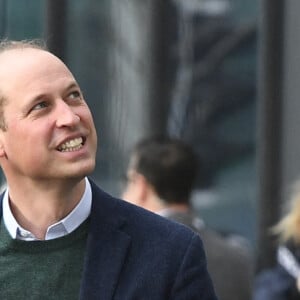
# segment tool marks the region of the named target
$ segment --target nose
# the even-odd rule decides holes
[[[70,106],[65,102],[63,100],[58,102],[56,106],[56,126],[59,127],[69,126],[70,127],[77,125],[80,121],[80,117],[74,112],[74,108]]]

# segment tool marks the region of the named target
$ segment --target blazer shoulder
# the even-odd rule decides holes
[[[191,229],[186,226],[158,215],[140,207],[127,202],[124,200],[114,197],[103,191],[91,181],[93,199],[92,210],[92,214],[97,215],[97,219],[107,226],[118,227],[130,235],[135,237],[139,236],[140,239],[155,240],[159,242],[177,243],[179,238],[183,244],[191,241],[195,234]]]
[[[121,216],[123,215],[127,222],[128,227],[134,230],[139,230],[142,232],[147,232],[148,236],[153,234],[157,239],[167,239],[169,242],[173,240],[175,241],[180,238],[182,241],[186,240],[187,242],[192,239],[195,234],[190,228],[182,224],[172,220],[166,218],[144,209],[135,205],[129,203],[123,200],[119,200],[118,210]]]

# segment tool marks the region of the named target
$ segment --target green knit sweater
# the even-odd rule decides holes
[[[83,263],[89,222],[85,221],[82,225],[69,235],[56,239],[45,241],[26,241],[14,240],[11,238],[2,221],[0,224],[0,299],[7,300],[46,300],[51,299],[60,300],[79,299],[80,284],[83,267]]]

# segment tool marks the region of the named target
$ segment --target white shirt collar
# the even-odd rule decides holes
[[[92,202],[92,193],[90,184],[87,178],[85,178],[85,190],[83,195],[80,201],[74,209],[63,219],[56,223],[49,226],[46,233],[45,240],[48,240],[58,238],[70,233],[82,224],[88,217],[90,215]],[[14,217],[10,208],[9,201],[9,188],[6,189],[3,199],[3,217],[4,223],[9,233],[13,239],[17,239],[29,241],[36,240],[38,239],[30,232],[26,230],[19,225]]]

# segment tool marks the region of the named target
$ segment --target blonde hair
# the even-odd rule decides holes
[[[292,239],[295,243],[300,244],[300,181],[297,181],[293,188],[293,192],[289,204],[288,211],[280,221],[271,229],[272,233],[276,234],[281,242],[285,242]]]

